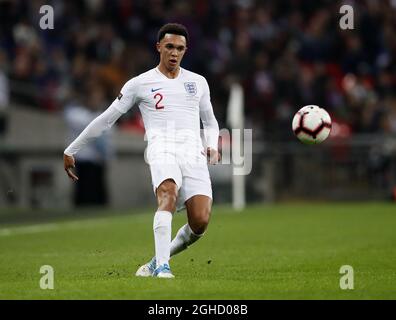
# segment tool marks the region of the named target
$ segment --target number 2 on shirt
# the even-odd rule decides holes
[[[163,97],[161,93],[157,93],[154,95],[154,99],[158,99],[156,98],[159,97],[158,101],[156,102],[155,107],[158,111],[158,109],[162,109],[165,107],[162,105],[160,105],[160,103],[163,99]]]

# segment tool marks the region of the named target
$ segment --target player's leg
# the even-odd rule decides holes
[[[186,204],[188,223],[181,227],[178,231],[176,235],[171,244],[170,255],[173,256],[186,249],[191,245],[202,237],[209,223],[211,210],[212,201],[211,197],[204,195],[195,195],[188,199],[185,204]]]
[[[175,210],[178,191],[182,183],[182,176],[179,166],[175,163],[171,164],[167,163],[158,163],[150,166],[154,192],[156,196],[158,204],[158,208],[154,216],[153,227],[155,247],[155,255],[151,261],[140,267],[136,273],[137,276],[144,276],[173,277],[169,269],[170,246],[171,240],[171,231],[172,215]]]
[[[150,276],[154,276],[172,278],[173,276],[170,270],[169,264],[171,240],[171,231],[172,215],[175,210],[178,191],[178,187],[173,179],[165,179],[156,189],[156,193],[158,208],[154,216],[153,227],[155,247],[155,255],[150,261],[139,268],[136,273],[136,276],[141,276],[145,277]]]
[[[210,197],[203,195],[195,195],[186,201],[185,204],[187,212],[188,222],[180,228],[171,243],[170,248],[170,256],[173,256],[188,248],[191,245],[202,237],[209,223],[211,211],[212,200]],[[153,257],[151,261],[147,264],[148,272],[153,272],[156,265],[156,257]]]
[[[201,166],[193,167],[187,166],[182,169],[184,175],[182,179],[183,185],[179,191],[179,197],[186,206],[188,219],[188,223],[179,229],[175,237],[170,244],[170,257],[182,251],[202,237],[206,229],[210,219],[212,200],[212,192],[209,174],[206,164]],[[140,267],[136,275],[145,276],[152,275],[154,270],[158,265],[155,255],[150,262]],[[181,186],[181,180],[176,180],[176,185]],[[181,172],[180,176],[174,175],[176,177],[181,179]],[[153,169],[151,173],[156,172]]]
[[[176,183],[171,179],[167,179],[160,184],[156,191],[158,206],[157,212],[155,213],[153,225],[155,245],[155,252],[156,268],[154,272],[154,276],[171,275],[169,266],[171,239],[171,231],[172,215],[176,208],[176,204],[178,189]]]
[[[171,246],[171,256],[172,256],[182,251],[202,237],[206,229],[210,219],[212,200],[212,191],[210,178],[208,168],[206,163],[206,159],[203,158],[203,162],[192,166],[188,165],[182,166],[183,178],[183,185],[180,190],[180,199],[184,201],[187,211],[188,223],[181,227],[172,241]]]

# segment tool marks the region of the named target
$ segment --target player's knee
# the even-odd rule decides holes
[[[165,192],[159,200],[159,206],[160,210],[164,210],[172,212],[174,212],[176,209],[177,194],[173,192]]]
[[[204,214],[203,214],[196,218],[194,222],[190,224],[190,226],[192,230],[195,234],[199,235],[203,234],[206,230],[208,226],[210,218],[210,213],[208,212]]]
[[[202,235],[206,230],[208,225],[208,221],[206,220],[201,220],[196,222],[191,226],[190,226],[195,235]]]
[[[172,181],[166,181],[159,186],[157,190],[158,203],[159,207],[160,210],[164,210],[172,212],[174,212],[176,208],[177,194],[177,185]]]

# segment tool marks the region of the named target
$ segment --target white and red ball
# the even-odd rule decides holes
[[[315,105],[308,105],[301,108],[295,115],[292,124],[292,128],[294,133],[300,141],[306,144],[318,144],[322,142],[327,139],[331,131],[331,118],[325,109],[319,107]]]

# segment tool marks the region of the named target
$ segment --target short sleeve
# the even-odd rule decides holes
[[[135,76],[135,78],[133,78],[127,82],[125,84],[122,88],[118,96],[114,101],[113,104],[116,109],[121,113],[125,113],[135,105],[138,99],[137,100],[138,86],[138,80]]]

